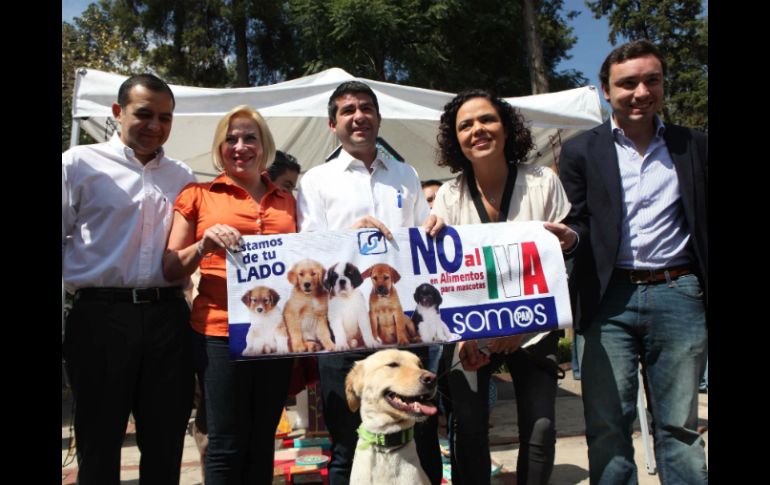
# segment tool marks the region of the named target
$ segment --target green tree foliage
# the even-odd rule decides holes
[[[219,87],[229,84],[234,79],[234,72],[230,70],[225,58],[230,52],[230,28],[224,16],[224,4],[219,0],[111,0],[112,12],[117,25],[123,33],[140,32],[146,63],[167,81],[172,83]]]
[[[396,74],[402,67],[402,62],[397,57],[408,38],[421,35],[422,26],[418,25],[423,2],[412,0],[332,0],[325,2],[310,0],[289,0],[289,9],[292,24],[297,36],[295,45],[298,49],[304,75],[333,67],[340,67],[358,76],[381,80],[395,80]]]
[[[290,43],[291,33],[286,25],[286,2],[279,0],[112,0],[112,11],[123,33],[141,32],[147,61],[165,79],[173,83],[210,87],[248,86],[269,83],[281,79],[288,58],[287,47]]]
[[[171,83],[207,87],[224,87],[262,85],[313,73],[336,66],[361,77],[449,91],[472,87],[489,88],[507,96],[531,94],[530,77],[524,38],[521,0],[297,0],[99,0],[71,23],[62,22],[62,148],[68,147],[73,73],[78,66],[127,74],[144,71],[154,72]],[[546,73],[552,90],[565,89],[588,83],[581,73],[573,71],[557,72],[556,67],[576,41],[568,22],[577,12],[564,12],[563,0],[537,0],[536,13]]]
[[[126,74],[141,66],[140,62],[141,42],[137,35],[132,32],[126,34],[117,27],[111,11],[111,2],[107,0],[90,4],[80,17],[75,18],[73,24],[62,22],[62,150],[69,148],[71,127],[72,92],[75,78],[75,70],[83,67]],[[88,140],[87,135],[81,131],[81,142]]]
[[[658,45],[665,57],[668,69],[666,95],[663,116],[666,121],[708,130],[708,16],[702,17],[702,0],[599,0],[586,2],[596,18],[607,15],[610,26],[609,40],[615,46],[619,36],[626,39],[648,39]]]
[[[529,71],[522,25],[522,5],[520,0],[477,0],[473,2],[458,0],[332,0],[324,2],[313,0],[289,0],[289,10],[296,34],[295,42],[299,47],[303,75],[335,66],[341,67],[357,76],[455,92],[470,87],[490,88],[506,95],[530,95]],[[555,66],[565,57],[576,40],[562,15],[562,0],[541,0],[538,4],[538,27],[541,37],[548,77],[555,90],[587,83],[582,74],[574,71],[556,73]],[[567,18],[574,16],[574,12],[567,12]]]
[[[72,23],[62,22],[62,150],[68,148],[71,128],[71,102],[75,69],[83,67],[125,74],[147,71],[156,73],[171,83],[208,87],[246,86],[278,82],[293,72],[291,63],[298,64],[298,57],[291,52],[293,33],[288,26],[286,15],[287,3],[279,0],[101,0],[88,6],[81,16],[74,19]],[[87,135],[81,131],[81,142],[88,142]]]

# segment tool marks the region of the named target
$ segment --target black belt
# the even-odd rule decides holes
[[[644,284],[659,283],[667,281],[667,278],[673,280],[679,277],[693,273],[690,266],[679,266],[675,267],[651,270],[643,270],[639,269],[633,270],[615,268],[615,274],[629,281],[634,284]]]
[[[177,299],[183,299],[185,296],[183,290],[178,287],[157,287],[155,288],[85,288],[77,290],[74,297],[74,302],[83,301],[118,302],[126,302],[136,304],[152,303]]]

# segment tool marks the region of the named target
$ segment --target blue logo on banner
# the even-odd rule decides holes
[[[451,332],[461,335],[463,339],[496,337],[533,332],[540,332],[559,328],[554,296],[522,300],[440,309],[441,318],[448,325]]]
[[[383,234],[378,230],[366,230],[358,233],[358,241],[359,251],[361,255],[369,255],[387,253],[387,242]]]

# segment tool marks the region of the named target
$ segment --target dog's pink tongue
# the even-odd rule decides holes
[[[423,414],[427,416],[431,416],[437,413],[437,407],[430,402],[422,403],[416,400],[412,405],[415,412]]]

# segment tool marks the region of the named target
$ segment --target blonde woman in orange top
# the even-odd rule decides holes
[[[205,463],[205,481],[207,485],[271,483],[273,472],[274,434],[285,402],[293,363],[291,358],[233,363],[229,360],[225,249],[237,249],[242,235],[296,233],[296,203],[292,196],[276,187],[264,172],[267,162],[275,157],[275,143],[266,122],[257,111],[243,104],[229,111],[216,126],[212,151],[214,166],[221,174],[211,182],[190,184],[179,195],[175,203],[174,219],[163,264],[164,274],[169,281],[189,275],[200,267],[201,277],[191,315],[193,357],[204,398],[209,437]]]

